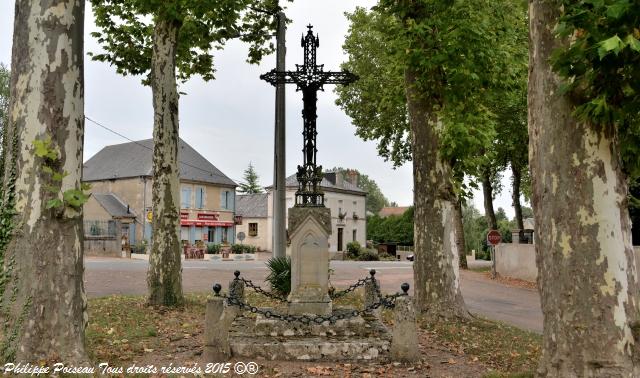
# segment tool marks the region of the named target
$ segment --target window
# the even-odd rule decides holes
[[[191,206],[191,187],[182,187],[181,194],[181,208],[190,208]]]
[[[228,191],[229,190],[225,190],[221,192],[220,208],[228,210],[233,210],[234,208],[234,192]]]
[[[248,230],[249,236],[253,236],[254,237],[258,235],[258,223],[249,223],[248,226],[249,227]]]
[[[352,234],[352,241],[356,242],[357,240],[357,230],[355,229],[353,229]]]
[[[196,200],[196,205],[195,205],[197,209],[203,209],[204,207],[204,191],[205,191],[204,187],[197,187],[196,190],[196,197],[195,202]]]

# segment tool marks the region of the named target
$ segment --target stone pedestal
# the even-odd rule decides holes
[[[328,279],[329,261],[328,240],[331,233],[331,220],[330,209],[322,207],[296,207],[289,209],[288,226],[291,242],[291,293],[288,299],[290,303],[289,308],[289,314],[313,314],[326,315],[332,313],[332,304],[328,292]]]

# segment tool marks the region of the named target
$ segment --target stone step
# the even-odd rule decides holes
[[[230,342],[232,357],[237,358],[246,358],[283,361],[339,361],[372,360],[385,361],[389,359],[390,340],[381,338],[341,337],[336,336],[322,337],[289,337],[255,336],[241,337],[237,336],[231,338]]]

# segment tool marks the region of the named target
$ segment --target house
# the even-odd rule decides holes
[[[153,139],[148,139],[134,142],[107,146],[87,161],[83,168],[83,182],[91,184],[91,197],[84,207],[85,225],[99,221],[118,221],[121,225],[119,237],[126,234],[131,245],[144,240],[150,241],[152,230],[152,165]],[[235,242],[235,183],[184,141],[180,138],[178,154],[180,173],[180,207],[181,239],[193,243],[200,240],[217,243],[224,241]]]
[[[242,243],[256,246],[260,250],[271,250],[272,240],[272,216],[270,211],[271,205],[269,192],[256,194],[237,195],[236,200],[236,213],[241,219],[236,226],[237,233],[244,232],[245,238]]]
[[[329,240],[330,252],[344,251],[346,244],[352,241],[358,241],[363,247],[366,243],[366,192],[358,187],[358,176],[356,171],[336,171],[326,173],[320,184],[321,189],[325,195],[325,206],[331,210],[332,224],[332,233]],[[238,196],[239,201],[243,205],[238,207],[238,216],[242,217],[242,225],[237,225],[237,230],[245,232],[247,236],[245,243],[250,244],[254,241],[256,246],[271,251],[272,247],[273,192],[271,187],[267,187],[267,193],[263,195]],[[286,178],[286,206],[288,215],[288,209],[294,206],[295,193],[298,188],[298,183],[295,174]],[[263,216],[266,208],[266,218]]]

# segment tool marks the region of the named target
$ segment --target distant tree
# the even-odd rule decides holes
[[[119,74],[143,75],[143,83],[151,86],[154,112],[153,186],[152,190],[153,232],[147,277],[150,305],[179,306],[183,301],[180,249],[180,216],[178,164],[178,119],[179,97],[176,79],[184,81],[197,74],[205,80],[214,79],[213,51],[220,49],[231,39],[237,38],[250,44],[248,62],[258,63],[264,54],[273,50],[272,35],[276,27],[276,21],[272,13],[280,9],[277,0],[216,0],[212,1],[150,0],[129,1],[115,0],[91,0],[98,30],[92,33],[105,52],[93,55],[93,60],[111,63]]]
[[[522,215],[523,219],[532,218],[533,218],[534,214],[533,213],[533,209],[529,207],[525,206],[523,206],[522,209]]]
[[[245,194],[254,194],[263,192],[262,187],[258,184],[259,177],[250,161],[248,168],[244,172],[244,178],[243,176],[244,181],[240,183],[240,187],[239,192]]]
[[[401,216],[393,215],[383,218],[375,214],[367,218],[367,239],[372,240],[377,243],[388,242],[393,242],[402,245],[413,245],[413,239],[414,235],[413,230],[414,214],[413,207],[409,207]]]

